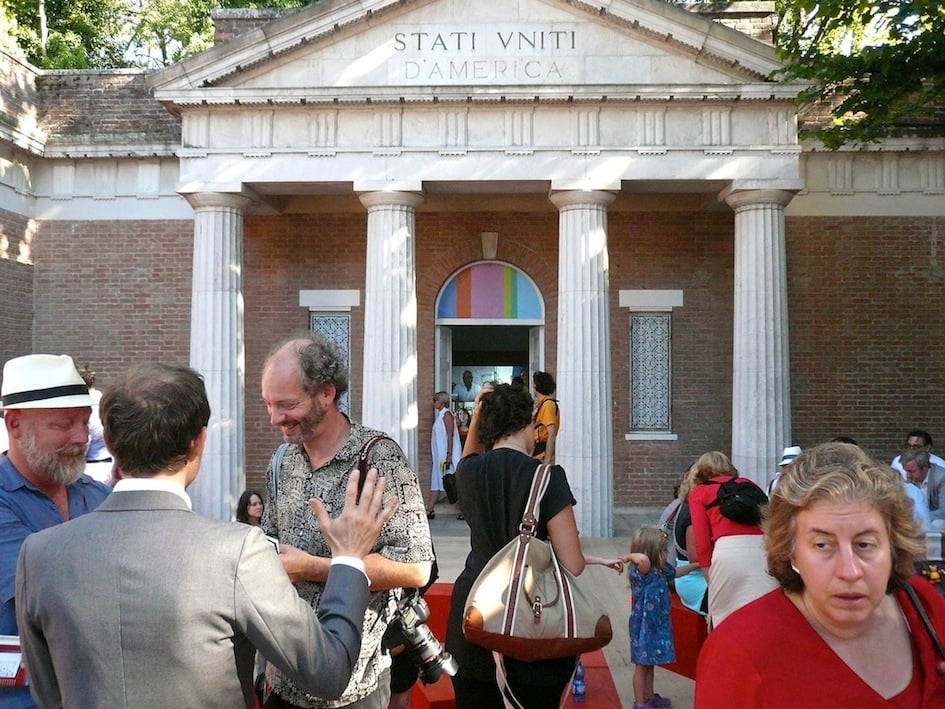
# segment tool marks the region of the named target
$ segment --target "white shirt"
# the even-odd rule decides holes
[[[463,402],[473,402],[480,389],[480,385],[473,382],[468,390],[463,382],[462,382],[454,386],[452,392],[452,399]]]
[[[910,481],[905,481],[906,494],[914,501],[914,515],[916,519],[922,523],[925,531],[931,530],[931,520],[926,495],[924,491]]]

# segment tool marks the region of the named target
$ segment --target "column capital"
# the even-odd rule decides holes
[[[391,191],[373,191],[364,193],[358,195],[359,199],[364,206],[369,209],[380,207],[405,207],[415,209],[422,205],[426,198],[421,194],[413,192]]]
[[[252,199],[242,194],[234,193],[208,191],[204,192],[187,193],[182,195],[188,202],[194,210],[206,209],[225,208],[237,210],[241,212],[247,208],[253,203]]]
[[[736,210],[761,205],[775,205],[783,208],[788,205],[795,195],[793,191],[773,189],[757,189],[755,190],[741,190],[722,193],[721,198],[731,207]]]
[[[606,207],[616,199],[616,195],[612,192],[599,190],[569,190],[553,192],[549,195],[549,200],[560,210],[572,207],[593,206]]]

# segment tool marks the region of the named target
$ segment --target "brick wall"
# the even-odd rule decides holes
[[[188,364],[189,352],[193,222],[128,221],[90,222],[47,222],[41,226],[36,235],[35,304],[35,351],[72,354],[78,365],[88,363],[95,369],[99,386],[107,386],[109,379],[135,362],[152,360],[175,364]]]
[[[214,26],[214,44],[218,44],[255,29],[273,20],[278,19],[293,11],[293,9],[271,8],[224,8],[211,10],[211,16]]]
[[[945,354],[939,340],[945,326],[945,268],[936,255],[942,252],[940,234],[945,232],[945,218],[870,217],[866,218],[790,218],[787,234],[793,425],[794,443],[806,447],[842,434],[853,437],[869,452],[887,461],[897,454],[906,432],[913,427],[930,431],[940,455],[945,448]]]
[[[366,214],[351,215],[301,215],[278,217],[247,217],[244,223],[244,274],[246,365],[246,461],[248,486],[262,487],[266,468],[272,451],[281,440],[279,432],[270,425],[261,397],[261,370],[265,357],[276,342],[289,335],[309,328],[309,312],[298,305],[298,291],[303,290],[340,289],[360,289],[362,307],[352,309],[352,380],[350,390],[351,411],[356,419],[360,419],[361,403],[360,385],[363,354],[363,290],[365,254]]]
[[[32,348],[33,298],[33,249],[32,229],[35,225],[27,218],[0,209],[0,293],[4,302],[0,310],[0,363],[14,357],[30,353]]]
[[[751,37],[769,43],[773,43],[773,22],[775,15],[775,3],[768,0],[737,0],[725,2],[691,2],[684,0],[677,3],[682,5],[685,9],[716,21]]]
[[[41,126],[50,137],[47,146],[78,144],[109,146],[138,145],[163,145],[171,155],[181,144],[180,120],[168,113],[161,104],[150,95],[143,72],[135,70],[115,70],[111,71],[62,71],[48,72],[39,76],[36,81],[40,96]]]
[[[731,450],[731,410],[733,275],[734,261],[733,214],[724,213],[643,213],[611,214],[609,219],[612,355],[614,402],[614,497],[616,507],[663,505],[671,499],[673,485],[696,457],[708,450]],[[678,441],[626,441],[623,436],[629,431],[629,312],[618,305],[619,289],[682,289],[685,304],[672,312],[672,431],[678,435]]]

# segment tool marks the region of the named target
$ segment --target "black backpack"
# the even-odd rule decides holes
[[[707,509],[718,505],[722,515],[730,520],[747,525],[756,525],[761,523],[761,507],[768,503],[768,497],[761,488],[751,481],[745,480],[739,481],[736,476],[730,480],[720,483],[714,480],[707,481],[720,486],[715,500],[707,505]]]

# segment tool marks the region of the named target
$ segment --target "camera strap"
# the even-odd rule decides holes
[[[369,454],[371,449],[376,442],[383,439],[389,439],[389,435],[379,434],[368,439],[359,451],[357,459],[357,468],[359,472],[358,493],[359,497],[364,484],[369,467]],[[273,453],[270,465],[272,472],[272,483],[273,487],[271,504],[277,505],[279,481],[282,476],[282,463],[289,446],[289,443],[281,443]]]
[[[358,495],[359,499],[369,468],[369,457],[370,451],[377,442],[384,439],[392,440],[389,436],[382,434],[377,434],[365,442],[359,452],[357,460],[357,468],[359,472]]]

